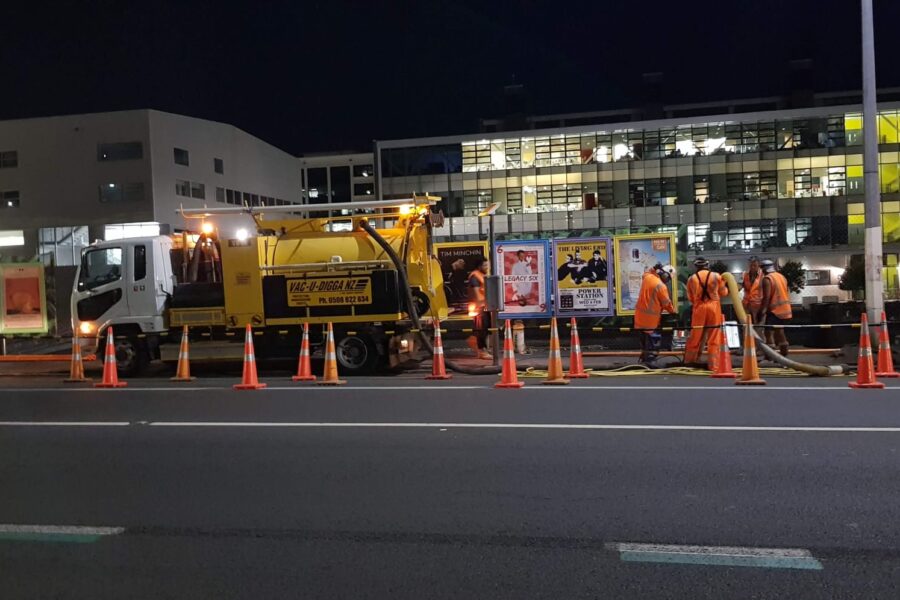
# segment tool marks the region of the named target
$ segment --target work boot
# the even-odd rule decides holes
[[[481,350],[482,351],[478,351],[477,357],[480,359],[485,360],[491,360],[493,359],[493,355],[487,351]]]
[[[787,357],[789,352],[789,345],[780,345],[779,348],[779,352],[783,357]]]

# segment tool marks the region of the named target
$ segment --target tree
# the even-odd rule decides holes
[[[793,293],[798,294],[804,289],[806,283],[805,276],[806,271],[800,262],[789,260],[782,265],[780,271],[785,278],[787,282],[789,290]]]
[[[838,286],[840,290],[855,292],[861,291],[865,289],[865,264],[862,256],[852,256],[848,266],[839,278]]]

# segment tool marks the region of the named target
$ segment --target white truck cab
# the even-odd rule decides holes
[[[170,258],[172,240],[167,235],[110,241],[94,244],[84,250],[76,276],[71,299],[71,311],[74,331],[90,342],[90,349],[96,351],[103,345],[108,328],[113,325],[116,338],[117,360],[123,370],[127,371],[144,361],[149,360],[146,344],[146,335],[166,331],[165,314],[166,303],[173,291],[175,281]]]

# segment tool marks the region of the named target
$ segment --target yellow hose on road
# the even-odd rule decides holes
[[[756,345],[765,354],[766,358],[785,367],[811,375],[824,377],[845,374],[845,369],[842,365],[821,366],[802,363],[786,358],[764,343],[765,342],[754,328],[753,334],[757,341]],[[726,283],[739,322],[743,325],[747,323],[747,316],[742,303],[738,285],[732,274],[727,272],[723,274],[723,278]]]

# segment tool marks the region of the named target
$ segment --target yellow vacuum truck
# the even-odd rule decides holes
[[[125,375],[139,372],[153,357],[175,362],[183,325],[190,326],[192,360],[239,360],[242,356],[245,325],[253,327],[256,356],[261,359],[297,357],[302,323],[309,323],[313,346],[322,342],[322,324],[334,323],[339,367],[346,373],[372,372],[379,367],[400,368],[424,358],[422,340],[415,334],[419,317],[447,316],[440,266],[432,256],[432,227],[439,226],[443,215],[431,211],[436,197],[418,196],[405,201],[377,201],[318,206],[230,207],[180,210],[187,226],[181,234],[100,242],[88,247],[83,254],[72,296],[73,325],[91,350],[102,352],[109,326],[114,328],[118,366]],[[352,213],[335,217],[314,217],[324,209],[331,214]]]

